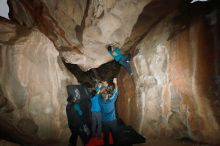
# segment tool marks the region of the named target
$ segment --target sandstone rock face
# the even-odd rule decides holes
[[[0,101],[1,122],[0,126],[6,138],[20,143],[27,143],[31,145],[31,143],[40,144],[49,141],[56,141],[57,144],[68,141],[69,133],[67,123],[65,110],[67,93],[65,88],[67,84],[77,84],[77,81],[74,76],[69,73],[64,66],[54,45],[48,38],[37,29],[28,29],[21,27],[16,27],[15,25],[4,22],[0,22],[1,27],[0,30],[1,34],[0,41],[0,86],[1,88]]]
[[[216,34],[211,35],[206,24],[202,18],[194,18],[190,26],[183,31],[179,32],[176,36],[169,40],[168,40],[170,29],[172,25],[168,23],[169,18],[167,17],[155,26],[137,46],[138,52],[133,58],[133,62],[132,67],[135,74],[133,79],[127,76],[123,76],[124,72],[122,71],[118,78],[121,78],[120,89],[120,95],[118,102],[119,115],[125,120],[127,124],[133,125],[138,131],[148,138],[159,137],[165,137],[180,138],[187,137],[197,141],[205,142],[215,144],[219,143],[220,134],[219,129],[219,113],[217,109],[219,108],[219,91],[217,91],[214,81],[215,77],[219,74],[219,70],[215,72],[219,67],[215,65],[214,60],[220,60],[219,56],[214,55],[214,50],[213,43],[210,38],[215,37]],[[136,87],[136,92],[132,92],[132,88]],[[214,27],[215,32],[217,27],[217,23]]]
[[[94,0],[90,1],[84,0],[66,0],[62,1],[58,0],[35,0],[31,1],[23,0],[19,1],[15,0],[8,0],[11,8],[10,16],[12,20],[17,21],[20,25],[24,25],[30,27],[37,25],[41,31],[51,39],[64,58],[66,62],[80,65],[82,69],[86,70],[91,68],[95,68],[108,61],[112,60],[106,49],[106,45],[116,43],[121,47],[130,35],[133,27],[135,24],[139,15],[146,4],[147,5],[151,0],[122,0],[118,1],[114,0]]]

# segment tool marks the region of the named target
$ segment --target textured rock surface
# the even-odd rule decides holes
[[[47,141],[67,142],[69,136],[69,132],[67,124],[65,111],[66,99],[66,91],[65,86],[68,84],[76,84],[77,80],[65,68],[59,56],[59,52],[55,48],[52,42],[43,34],[36,29],[27,29],[20,27],[16,28],[15,25],[4,22],[1,22],[0,33],[1,31],[0,44],[0,79],[1,95],[0,99],[1,125],[0,123],[1,131],[1,136],[5,137],[10,140],[27,143],[39,143]]]
[[[10,7],[12,8],[10,14],[11,20],[17,21],[20,25],[24,25],[30,27],[37,25],[41,31],[53,41],[58,50],[62,52],[62,56],[65,58],[66,62],[80,65],[84,69],[96,68],[102,64],[107,62],[112,59],[105,48],[107,44],[116,43],[120,46],[122,46],[131,33],[132,29],[136,22],[138,17],[145,5],[151,1],[149,0],[122,0],[118,1],[114,0],[94,0],[90,1],[84,0],[66,0],[62,1],[56,0],[35,0],[31,1],[23,0],[19,1],[15,0],[9,0]]]
[[[1,140],[0,143],[1,146],[20,146],[18,144],[12,143],[7,141]]]
[[[119,76],[121,79],[120,93],[121,97],[118,102],[119,115],[129,124],[133,125],[140,132],[148,138],[165,136],[175,138],[180,138],[187,137],[197,141],[205,142],[214,144],[219,143],[220,134],[219,129],[219,113],[217,109],[219,109],[219,91],[217,91],[215,82],[215,76],[219,75],[219,67],[214,64],[214,60],[220,60],[219,56],[215,55],[213,51],[220,50],[212,46],[213,45],[212,37],[218,38],[218,35],[210,33],[208,27],[202,18],[203,17],[193,18],[190,28],[187,28],[168,41],[170,29],[169,18],[164,19],[154,27],[138,45],[137,48],[139,49],[137,55],[133,59],[133,69],[135,73],[134,79],[124,76],[122,72]],[[213,32],[218,31],[219,25],[218,23],[214,23]],[[136,86],[136,91],[131,89]]]

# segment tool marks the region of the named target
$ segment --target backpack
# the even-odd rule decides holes
[[[79,102],[84,99],[87,99],[91,96],[89,91],[88,88],[84,87],[86,86],[80,85],[67,85],[67,91],[68,97],[76,98],[76,102]]]

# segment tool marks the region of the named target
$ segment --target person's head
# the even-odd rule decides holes
[[[105,92],[107,87],[108,87],[108,82],[106,81],[101,81],[101,82],[95,85],[95,89],[98,94],[101,93]]]
[[[101,84],[100,93],[102,93],[106,92],[106,91],[108,87],[108,82],[106,81],[102,81]]]
[[[103,86],[107,88],[108,86],[108,82],[107,81],[103,81],[101,82],[102,86]]]
[[[102,84],[101,83],[97,83],[95,86],[95,89],[97,93],[101,91],[100,90],[102,86]]]

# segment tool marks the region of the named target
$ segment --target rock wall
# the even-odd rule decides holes
[[[219,30],[219,24],[215,23],[211,25],[207,25],[207,20],[199,16],[192,18],[191,25],[187,26],[182,30],[177,33],[170,39],[169,38],[174,25],[169,21],[171,16],[165,18],[151,29],[144,39],[137,45],[135,52],[139,52],[133,58],[132,68],[135,74],[133,79],[124,75],[124,70],[119,74],[120,82],[120,96],[117,104],[119,116],[128,124],[132,125],[141,133],[148,138],[168,137],[175,138],[189,138],[196,141],[214,144],[219,143],[220,134],[219,129],[219,91],[215,82],[215,78],[219,75],[215,70],[219,67],[213,62],[220,59],[218,55],[215,55],[217,49],[219,53],[219,47],[213,47],[217,46],[212,38],[218,38],[218,35],[211,33],[211,27],[214,32]]]
[[[29,29],[22,27],[17,27],[13,24],[5,21],[0,21],[0,31],[1,35],[0,40],[0,85],[1,89],[0,100],[0,117],[1,121],[0,126],[2,137],[15,142],[24,143],[31,145],[33,143],[41,145],[48,142],[48,143],[56,141],[54,145],[61,143],[66,143],[70,134],[67,123],[65,110],[67,93],[65,88],[67,84],[77,84],[77,81],[74,76],[69,73],[64,66],[54,45],[49,39],[36,28]]]
[[[1,146],[20,146],[18,144],[12,143],[7,141],[1,140],[0,143]]]
[[[132,29],[144,7],[146,5],[151,1],[149,0],[122,0],[118,1],[114,0],[74,0],[35,0],[31,1],[23,0],[19,1],[15,0],[9,0],[10,12],[10,18],[15,21],[20,25],[31,27],[36,26],[47,36],[52,40],[57,48],[65,59],[66,62],[79,65],[82,69],[87,70],[91,68],[96,68],[103,64],[112,60],[106,49],[106,45],[116,43],[120,46],[122,46],[131,33]]]

